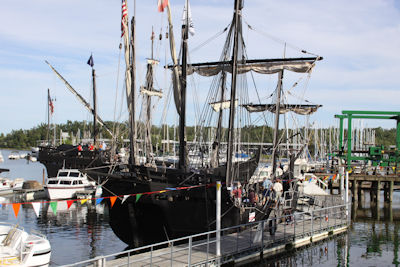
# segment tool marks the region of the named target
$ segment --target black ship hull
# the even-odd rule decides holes
[[[122,203],[122,198],[117,199],[110,211],[110,225],[115,234],[124,242],[131,246],[136,247],[166,240],[208,231],[215,229],[216,211],[216,181],[225,181],[224,172],[226,167],[222,166],[209,173],[200,171],[185,173],[175,169],[138,166],[131,172],[121,176],[115,175],[108,176],[108,180],[103,186],[103,196],[143,194],[139,196],[132,196]],[[249,222],[249,214],[254,212],[256,220],[266,219],[270,211],[263,207],[247,204],[238,205],[228,189],[224,183],[221,190],[221,227],[223,228]],[[254,158],[247,162],[234,165],[242,173],[246,173],[251,176],[258,164],[258,158]],[[183,188],[180,190],[174,190],[174,188]]]

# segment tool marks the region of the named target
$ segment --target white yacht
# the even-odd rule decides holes
[[[56,199],[68,199],[76,197],[76,193],[79,191],[88,191],[86,190],[95,191],[95,182],[89,181],[86,174],[81,173],[78,169],[62,169],[58,171],[57,177],[52,178],[48,178],[47,182],[45,187],[48,195],[51,200]]]
[[[8,155],[8,159],[11,160],[15,160],[20,159],[20,155],[18,151],[10,151],[12,152]]]
[[[50,243],[44,235],[36,232],[27,233],[24,229],[16,225],[0,223],[0,266],[18,266],[22,267],[35,266],[48,266],[50,262],[51,252],[51,247]]]

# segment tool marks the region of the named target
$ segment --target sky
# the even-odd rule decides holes
[[[103,120],[124,121],[127,117],[123,83],[124,59],[120,55],[119,45],[121,41],[121,0],[60,0],[56,1],[44,0],[27,1],[3,0],[0,12],[0,90],[1,94],[0,115],[0,133],[7,133],[19,129],[29,129],[47,121],[47,91],[48,87],[56,109],[52,119],[57,123],[64,123],[68,120],[92,120],[90,115],[44,62],[49,61],[69,82],[73,87],[87,99],[91,101],[91,68],[85,63],[93,53],[97,81],[98,111]],[[311,77],[301,88],[294,92],[312,102],[324,106],[311,118],[316,124],[324,127],[337,124],[334,116],[344,110],[375,110],[400,111],[400,52],[400,3],[394,0],[357,0],[353,1],[337,0],[282,0],[278,1],[264,0],[245,0],[243,12],[247,50],[249,58],[281,58],[284,50],[286,56],[305,56],[298,51],[302,49],[325,58],[314,67]],[[190,62],[216,61],[221,53],[224,33],[215,38],[231,21],[234,0],[190,0],[192,17],[196,33],[189,38]],[[150,56],[152,26],[156,35],[165,34],[167,23],[166,13],[157,13],[157,0],[136,2],[137,84],[144,83],[146,58]],[[155,55],[160,61],[156,78],[156,85],[166,93],[169,87],[169,75],[162,66],[171,62],[164,38],[155,42]],[[180,42],[180,28],[184,0],[170,0],[175,31],[176,43]],[[196,77],[197,93],[189,93],[187,106],[195,106],[205,94],[207,84]],[[256,77],[260,91],[264,87],[263,95],[268,96],[277,82],[275,75],[263,83],[260,77]],[[395,122],[373,120],[364,122],[364,126],[394,128]],[[163,113],[161,108],[155,113],[154,124],[159,124]],[[134,0],[127,0],[130,18],[134,12]],[[167,113],[167,118],[175,118],[171,108]],[[154,106],[164,105],[156,101]],[[290,82],[283,85],[289,89]],[[246,26],[251,25],[252,31]]]

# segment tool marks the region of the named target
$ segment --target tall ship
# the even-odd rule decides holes
[[[53,140],[51,140],[50,126],[50,118],[55,109],[48,89],[48,108],[47,112],[48,116],[48,128],[47,141],[39,145],[38,157],[38,161],[46,167],[48,177],[56,177],[59,170],[64,168],[67,169],[81,169],[94,168],[101,172],[109,172],[112,164],[114,164],[114,169],[117,161],[112,146],[106,147],[99,149],[100,143],[98,139],[99,127],[103,127],[110,136],[114,143],[115,138],[113,132],[106,125],[97,113],[96,100],[96,78],[95,70],[93,67],[93,60],[91,55],[88,63],[92,68],[93,100],[93,108],[89,103],[82,95],[78,93],[64,77],[48,62],[46,62],[55,74],[76,97],[93,116],[93,128],[92,135],[93,139],[89,142],[85,144],[79,144],[75,145],[67,144],[62,144],[56,145],[55,132],[54,135]]]
[[[318,105],[284,105],[281,95],[284,72],[294,72],[309,75],[317,62],[323,58],[317,56],[293,58],[265,59],[248,59],[243,34],[243,0],[235,0],[232,21],[225,30],[227,37],[219,60],[214,62],[189,63],[188,50],[188,40],[191,23],[189,5],[186,1],[182,28],[181,59],[177,59],[169,1],[159,1],[161,10],[166,9],[168,13],[170,49],[172,64],[167,67],[172,74],[174,108],[179,117],[178,138],[178,159],[174,165],[168,165],[153,155],[151,140],[151,110],[145,107],[145,121],[142,125],[144,130],[141,147],[137,144],[138,132],[135,111],[135,21],[133,17],[129,31],[127,4],[122,0],[122,23],[126,68],[125,78],[130,127],[130,158],[127,170],[119,170],[105,174],[95,170],[85,170],[88,174],[103,177],[103,197],[119,196],[110,210],[110,224],[115,234],[124,242],[133,246],[139,246],[156,241],[174,238],[211,230],[216,228],[216,203],[217,183],[221,182],[221,228],[278,216],[281,211],[271,197],[266,201],[260,200],[259,183],[250,181],[258,165],[263,148],[261,142],[253,144],[251,148],[245,145],[245,140],[254,124],[251,120],[250,113],[269,111],[274,114],[273,148],[268,151],[272,158],[273,171],[271,179],[282,184],[290,200],[295,200],[296,185],[293,170],[293,163],[302,152],[302,148],[291,153],[289,167],[286,172],[276,175],[279,140],[279,114],[292,110],[309,115],[317,109]],[[188,78],[193,74],[212,78],[211,87],[198,120],[195,132],[196,139],[190,145],[187,141],[186,121]],[[254,72],[261,74],[277,74],[278,78],[274,92],[274,102],[269,104],[249,104],[249,91],[245,83],[246,75]],[[148,108],[151,102],[151,97],[158,96],[160,92],[154,88],[152,80],[156,60],[152,56],[148,61],[145,85],[141,87],[141,94]],[[247,154],[244,159],[237,159],[239,154]]]

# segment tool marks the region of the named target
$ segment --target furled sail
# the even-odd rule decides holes
[[[237,66],[238,70],[238,74],[242,74],[247,72],[252,71],[262,74],[272,74],[277,73],[282,70],[286,70],[299,73],[306,73],[311,71],[315,64],[315,62],[322,59],[321,57],[311,57],[307,58],[295,58],[273,59],[248,60],[244,63],[239,61]],[[192,64],[188,66],[188,75],[196,73],[202,76],[214,76],[218,74],[222,71],[231,72],[232,70],[231,61],[221,61],[219,62],[213,62]],[[169,68],[174,68],[170,64]]]
[[[281,103],[279,112],[280,114],[284,114],[290,111],[297,113],[295,114],[304,115],[308,115],[313,113],[317,111],[318,108],[322,107],[322,105],[306,105],[286,104],[282,104]],[[247,105],[242,105],[250,112],[262,112],[266,111],[275,112],[276,108],[276,104],[245,104]]]
[[[270,62],[254,63],[250,63],[238,64],[238,74],[248,73],[246,72],[253,71],[262,74],[272,74],[277,73],[282,70],[286,70],[301,73],[306,73],[310,71],[314,66],[314,61],[293,61],[291,62]],[[216,75],[222,71],[231,72],[232,68],[229,64],[222,64],[220,65],[214,65],[194,66],[190,66],[188,70],[188,75],[196,73],[202,76],[212,76]]]
[[[210,103],[211,106],[215,112],[220,112],[218,111],[230,108],[230,100],[225,100],[227,101],[222,101]],[[236,98],[235,103],[234,107],[235,106],[236,108],[238,105],[238,101]]]

